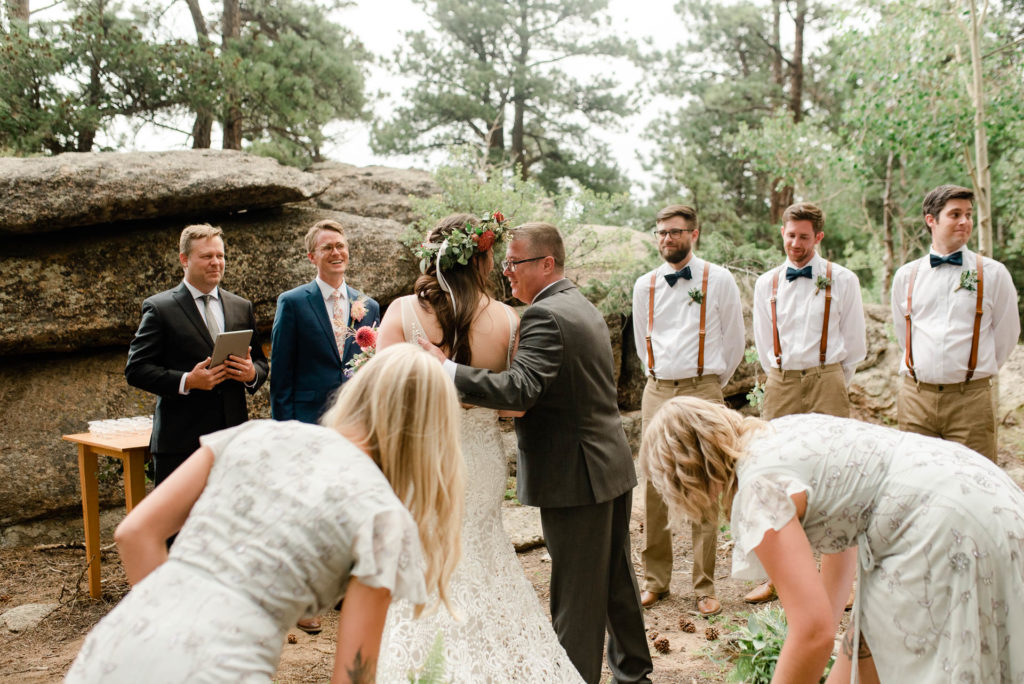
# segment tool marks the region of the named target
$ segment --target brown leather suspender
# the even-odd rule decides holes
[[[704,362],[704,348],[706,331],[705,326],[707,298],[707,288],[710,269],[710,265],[706,263],[703,272],[701,291],[702,293],[700,305],[700,318],[699,337],[698,358],[697,377],[702,377]]]
[[[909,278],[907,294],[905,318],[906,324],[906,332],[905,336],[906,348],[904,362],[912,379],[917,380],[913,361],[911,336],[912,332],[911,314],[912,308],[912,292],[917,272],[920,262],[914,262]]]
[[[825,366],[828,336],[828,329],[831,299],[831,286],[832,266],[831,262],[826,261],[826,279],[824,313],[823,326],[819,352],[819,362],[821,366]]]
[[[653,349],[652,340],[654,308],[654,295],[657,275],[655,270],[651,275],[649,291],[648,322],[646,339],[647,361],[647,367],[651,377],[656,379],[654,371]]]
[[[976,368],[980,335],[980,328],[983,312],[983,294],[984,290],[983,259],[982,255],[976,255],[977,280],[976,291],[976,307],[971,348],[965,382],[970,381]],[[906,342],[905,362],[911,377],[916,381],[916,373],[914,368],[912,350],[912,326],[911,322],[912,304],[912,293],[920,261],[914,263],[910,273],[908,285],[905,317],[906,323]]]
[[[965,382],[970,382],[977,364],[978,351],[980,334],[980,327],[983,311],[983,258],[979,253],[976,258],[977,281],[976,312],[973,330],[972,343],[967,372]]]
[[[770,300],[773,331],[773,347],[776,363],[781,371],[782,365],[781,348],[777,323],[777,312],[776,307],[779,276],[783,267],[780,267],[775,270],[772,281],[772,292]]]
[[[828,326],[830,313],[831,295],[831,285],[832,265],[830,261],[826,261],[826,278],[828,282],[825,288],[825,299],[823,325],[819,351],[819,361],[821,366],[825,365],[828,337]],[[775,358],[778,368],[782,371],[782,354],[777,322],[777,312],[776,307],[779,278],[783,265],[775,270],[772,281],[772,295],[770,299],[773,331],[773,343]]]
[[[707,291],[710,269],[710,264],[705,263],[702,279],[700,307],[700,317],[698,351],[697,368],[697,377],[702,377],[703,373],[706,324]],[[657,379],[654,370],[653,348],[652,339],[654,316],[654,295],[657,278],[656,272],[652,272],[649,288],[648,321],[646,340],[647,358],[647,368],[652,378]]]

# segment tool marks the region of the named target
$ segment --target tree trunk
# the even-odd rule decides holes
[[[773,44],[772,67],[772,73],[774,81],[781,91],[784,84],[784,79],[781,46],[781,4],[782,0],[774,0],[772,8],[772,38]]]
[[[30,15],[30,0],[7,0],[8,15],[12,21],[16,20],[28,23]]]
[[[519,26],[517,31],[520,49],[516,59],[516,79],[513,85],[513,94],[512,98],[513,110],[512,143],[511,153],[513,162],[523,180],[528,178],[525,150],[525,109],[526,97],[523,89],[529,52],[528,3],[520,1],[520,7]]]
[[[978,253],[989,257],[993,256],[991,198],[991,179],[985,127],[985,87],[982,66],[982,58],[980,42],[981,23],[983,19],[979,18],[976,0],[968,0],[970,5],[970,43],[973,77],[970,92],[974,106],[975,172],[972,176],[976,199],[976,211],[979,241]]]
[[[803,58],[804,54],[804,34],[807,11],[807,0],[797,0],[797,8],[794,20],[794,43],[790,84],[790,109],[795,123],[799,123],[802,119],[802,105],[804,74]]]
[[[237,94],[229,85],[226,90],[226,105],[223,126],[223,149],[229,149],[240,150],[242,138],[242,115],[241,110],[237,103]],[[240,5],[239,0],[224,0],[222,24],[222,48],[226,51],[231,42],[240,37]]]
[[[194,149],[209,149],[212,144],[212,126],[214,119],[213,111],[207,107],[197,107],[192,133]],[[198,43],[202,49],[208,48],[211,44],[208,27],[199,4],[199,0],[186,0],[193,22],[197,36]]]
[[[888,154],[886,170],[883,199],[883,242],[884,246],[883,265],[883,274],[881,291],[883,299],[890,290],[895,260],[893,233],[893,202],[892,189],[894,158],[894,153],[891,149]]]

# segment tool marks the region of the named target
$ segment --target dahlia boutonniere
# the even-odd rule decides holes
[[[977,283],[978,279],[976,270],[967,270],[961,272],[960,278],[958,286],[954,290],[954,292],[963,289],[970,291],[976,291]]]
[[[361,295],[352,303],[350,315],[352,320],[358,322],[362,321],[367,313],[366,305],[367,299],[365,295]]]
[[[344,371],[345,378],[350,378],[371,358],[375,355],[376,351],[377,331],[376,327],[364,326],[354,330],[349,329],[348,335],[353,337],[356,343],[360,347],[360,351],[351,358]]]
[[[814,294],[817,295],[820,290],[829,288],[833,284],[831,279],[821,275],[818,275],[815,283],[816,287]]]
[[[688,303],[691,304],[695,302],[699,304],[703,302],[704,294],[701,289],[697,288],[693,288],[688,291],[688,295],[692,301]]]

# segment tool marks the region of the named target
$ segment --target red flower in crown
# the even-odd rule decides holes
[[[477,245],[478,251],[485,252],[492,248],[496,238],[494,231],[488,229],[480,236]]]
[[[492,215],[496,222],[501,223],[505,221],[505,217],[501,212],[496,210]]]
[[[355,333],[355,340],[360,349],[365,350],[374,347],[376,343],[377,335],[375,331],[370,326],[361,326]]]

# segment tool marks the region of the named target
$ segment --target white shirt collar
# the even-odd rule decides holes
[[[207,294],[211,295],[214,299],[219,300],[219,289],[216,285],[209,293],[204,293],[186,280],[183,280],[183,282],[191,294],[193,299],[197,299]]]
[[[315,281],[320,289],[323,297],[325,300],[329,299],[336,289],[324,281],[318,276],[316,276]],[[341,298],[348,300],[347,299],[347,289],[344,279],[338,289],[341,293]]]

